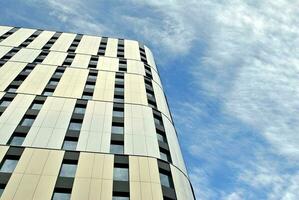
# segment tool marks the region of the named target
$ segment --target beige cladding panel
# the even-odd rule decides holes
[[[86,68],[88,68],[89,63],[91,56],[89,55],[76,54],[74,59],[71,65],[71,67]]]
[[[128,154],[140,155],[151,156],[158,158],[160,157],[157,137],[155,127],[152,111],[150,107],[148,107],[137,105],[130,105],[126,104],[125,107],[125,153]]]
[[[93,100],[112,101],[113,101],[114,95],[115,76],[115,73],[113,72],[99,71],[94,89]]]
[[[176,193],[177,199],[180,200],[194,200],[193,194],[190,183],[189,182],[186,176],[180,171],[176,168],[171,165],[170,164],[171,170],[171,172],[173,180],[174,186]]]
[[[0,144],[6,144],[14,131],[16,127],[17,127],[23,116],[29,107],[33,100],[35,96],[31,95],[28,95],[18,94],[6,109],[4,113],[1,115],[0,120]]]
[[[140,56],[139,45],[137,41],[129,40],[124,40],[124,57],[128,59],[130,59],[141,60]]]
[[[154,59],[153,55],[150,49],[146,46],[144,46],[147,60],[148,64],[152,67],[157,71],[157,69]]]
[[[166,98],[163,91],[159,85],[155,82],[152,81],[152,83],[153,87],[156,100],[157,106],[159,111],[166,115],[169,119],[169,120],[173,121],[172,120],[168,106],[166,99]]]
[[[64,61],[67,56],[67,53],[61,52],[57,52],[51,51],[46,57],[43,61],[42,64],[51,65],[58,65],[58,66],[63,64]]]
[[[0,164],[5,155],[9,147],[7,146],[0,146]]]
[[[35,32],[36,30],[31,29],[21,28],[7,38],[0,42],[0,45],[7,46],[15,46],[15,47],[20,45],[21,44]]]
[[[57,67],[56,66],[44,65],[36,65],[36,67],[34,69],[28,76],[18,89],[17,92],[20,93],[26,93],[40,95],[46,86],[52,75],[55,71]]]
[[[117,57],[117,53],[118,39],[110,38],[108,38],[108,39],[105,52],[105,56],[112,57]]]
[[[54,34],[56,32],[50,31],[43,31],[26,47],[28,48],[41,49],[50,39]]]
[[[112,121],[112,115],[113,103],[107,102],[89,101],[86,109],[81,129],[80,136],[78,141],[77,150],[82,151],[87,151],[104,152],[108,153],[110,148],[111,127]]]
[[[125,100],[125,103],[129,103],[138,104],[148,105],[146,92],[144,80],[144,77],[139,75],[131,74],[125,74],[125,92],[124,96]]]
[[[129,172],[130,178],[129,176],[130,184],[130,199],[134,200],[145,199],[154,200],[163,199],[162,191],[160,183],[159,172],[157,162],[157,160],[153,158],[144,157],[140,157],[130,156],[129,159]]]
[[[1,36],[13,28],[14,27],[4,26],[0,26],[0,36]]]
[[[83,35],[83,36],[75,52],[78,53],[86,54],[97,55],[98,50],[100,45],[101,39],[101,37],[91,36]]]
[[[145,75],[145,70],[143,62],[134,60],[127,60],[127,72],[130,73],[135,73],[141,75],[145,76],[143,75]]]
[[[53,148],[60,149],[62,145],[71,117],[76,101],[75,99],[64,98],[48,97],[34,122],[23,143],[23,146],[29,146],[40,147]]]
[[[10,60],[11,61],[25,62],[30,63],[34,61],[38,56],[41,52],[41,50],[31,49],[22,48],[22,49],[15,54]]]
[[[102,57],[103,56],[99,57],[99,60],[97,64],[97,69],[101,70],[114,71],[118,71],[119,64],[119,60],[118,58]]]
[[[0,58],[1,58],[6,54],[12,49],[14,48],[12,47],[4,46],[0,46]]]
[[[1,92],[0,90],[0,100],[5,94],[5,92]]]
[[[171,156],[173,163],[173,165],[177,167],[181,170],[186,174],[187,174],[186,168],[185,165],[181,151],[178,140],[173,124],[163,115],[162,114],[163,122],[165,129],[167,139],[169,146]]]
[[[27,64],[28,63],[10,62],[6,62],[0,69],[0,91],[4,91],[9,85],[18,75],[25,67]]]
[[[57,87],[54,92],[54,95],[57,96],[67,97],[74,98],[81,98],[84,89],[88,74],[89,71],[86,69],[70,68],[66,68],[66,69],[61,78]]]
[[[68,33],[62,33],[56,41],[52,46],[50,50],[54,51],[58,51],[67,52],[68,49],[75,38],[76,36],[76,34]]]
[[[63,151],[59,151],[42,149],[36,149],[26,148],[23,153],[4,191],[2,195],[2,199],[8,199],[21,200],[26,199],[30,200],[33,199],[51,199],[51,198],[62,161],[64,153]],[[52,168],[49,171],[49,165]]]

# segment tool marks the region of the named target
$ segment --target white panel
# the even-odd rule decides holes
[[[27,47],[27,48],[31,48],[40,49],[47,43],[54,34],[56,32],[50,31],[42,31]]]
[[[76,36],[76,34],[68,33],[62,33],[56,41],[52,46],[50,49],[50,50],[55,51],[61,51],[66,52],[70,46],[72,42]]]
[[[117,51],[118,39],[110,38],[108,38],[108,39],[105,52],[105,56],[113,57],[117,57]]]
[[[39,113],[25,139],[23,146],[43,147],[50,148],[55,148],[60,149],[62,145],[71,117],[76,101],[75,99],[58,98],[54,97],[48,97]]]
[[[110,146],[111,129],[112,119],[112,111],[113,105],[112,103],[104,102],[89,101],[87,105],[86,111],[85,113],[80,135],[77,147],[77,150],[82,151],[87,151],[104,152],[108,154]]]
[[[10,60],[11,61],[26,62],[30,63],[34,61],[38,56],[41,52],[41,50],[31,49],[22,48],[22,49],[15,54]]]
[[[131,60],[127,60],[127,72],[129,73],[133,73],[137,74],[142,75],[144,76],[145,74],[145,70],[144,65],[141,61]]]
[[[148,105],[146,92],[144,80],[144,77],[139,75],[131,74],[125,74],[125,98],[125,103],[130,103],[139,104]]]
[[[28,76],[25,80],[20,86],[17,91],[19,93],[27,93],[40,95],[46,86],[51,77],[55,71],[56,70],[56,66],[44,65],[39,65],[41,64],[37,65],[36,66],[34,69]]]
[[[71,67],[86,68],[88,68],[89,63],[91,56],[89,55],[76,54],[74,59],[71,65]]]
[[[110,72],[100,71],[97,77],[97,79],[95,87],[93,96],[93,100],[94,100],[113,101],[114,95],[115,74],[114,72]]]
[[[0,26],[0,36],[1,36],[13,28],[14,27],[4,26]]]
[[[0,92],[0,100],[5,94],[5,92]]]
[[[0,46],[0,58],[1,58],[6,54],[12,49],[14,48],[12,47]]]
[[[144,45],[146,56],[148,64],[152,67],[157,71],[157,69],[154,59],[153,55],[151,51],[148,47]]]
[[[46,57],[43,61],[42,64],[55,65],[62,65],[62,64],[67,56],[67,53],[61,52],[57,52],[51,51]]]
[[[62,76],[60,81],[55,90],[54,95],[57,96],[70,97],[77,98],[81,98],[88,75],[88,70],[86,69],[70,68],[66,68],[66,69]]]
[[[97,65],[97,69],[111,71],[118,71],[119,61],[119,59],[117,58],[103,57],[99,57],[99,60]]]
[[[163,91],[159,86],[157,83],[152,81],[152,84],[154,91],[155,96],[158,109],[160,111],[164,114],[171,120],[172,120],[168,106],[166,99],[166,98]]]
[[[18,94],[6,109],[4,113],[1,115],[0,122],[0,144],[6,144],[9,139],[25,113],[29,107],[35,96],[33,95],[28,95]]]
[[[161,81],[161,80],[158,73],[152,68],[151,67],[152,76],[154,81],[163,89],[163,87]]]
[[[171,165],[170,164],[172,176],[177,197],[178,200],[184,200],[189,199],[187,200],[192,200],[194,199],[191,187],[189,182],[186,176],[176,168]]]
[[[31,29],[21,28],[4,40],[0,42],[0,45],[9,46],[19,46],[21,44],[35,32],[37,30]]]
[[[170,121],[163,115],[162,116],[163,122],[165,130],[168,143],[172,160],[173,161],[173,165],[177,166],[180,170],[181,169],[186,175],[187,173],[185,165],[183,158],[178,140],[174,127]]]
[[[140,56],[139,45],[137,41],[129,40],[124,40],[124,57],[128,59],[130,59],[141,60]]]
[[[148,107],[137,105],[130,105],[126,104],[125,107],[125,153],[128,154],[151,156],[158,158],[160,157],[159,150],[158,142],[156,134],[155,126],[152,111],[150,107]]]
[[[93,55],[97,55],[98,50],[100,45],[101,39],[101,37],[91,36],[84,35],[81,40],[75,52],[78,53],[89,54]]]
[[[6,62],[0,69],[0,91],[4,91],[8,86],[17,76],[25,67],[27,64],[28,63],[10,62]]]

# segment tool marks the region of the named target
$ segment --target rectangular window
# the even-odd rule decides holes
[[[20,125],[22,126],[31,127],[34,122],[35,119],[30,117],[25,117],[22,121]]]
[[[165,136],[160,133],[157,133],[157,137],[159,141],[164,142],[166,143],[167,141]]]
[[[124,150],[124,148],[123,144],[111,144],[110,147],[110,153],[117,154],[123,154]]]
[[[112,200],[129,200],[129,197],[115,196],[114,197],[113,195]]]
[[[76,164],[63,163],[60,171],[59,176],[64,177],[75,177],[76,170],[77,166]]]
[[[113,180],[120,181],[129,181],[129,173],[128,168],[118,167],[114,167],[113,174]]]
[[[40,103],[36,102],[35,104],[34,102],[30,108],[31,109],[36,110],[40,110],[42,108],[43,104],[44,103]]]
[[[25,139],[25,137],[23,136],[12,136],[11,140],[10,140],[9,144],[15,146],[21,146],[23,143]]]
[[[120,126],[112,125],[112,133],[115,134],[124,134],[124,127]]]
[[[74,113],[79,114],[84,114],[86,109],[85,107],[78,107],[80,106],[76,107],[75,106]]]
[[[166,174],[162,172],[160,172],[160,180],[162,185],[166,187],[173,188],[172,180],[169,174]]]
[[[11,102],[12,101],[6,100],[4,100],[0,102],[0,106],[3,107],[8,107]]]
[[[4,159],[2,166],[1,164],[0,172],[12,173],[14,170],[18,162],[18,160],[17,159],[13,159],[7,158],[8,159]]]
[[[71,193],[61,192],[54,192],[52,200],[69,200],[71,196]]]
[[[80,131],[81,129],[82,123],[78,122],[70,122],[69,129],[69,130]]]
[[[51,80],[50,82],[49,80],[49,85],[56,86],[58,85],[58,81],[56,80]]]
[[[86,89],[94,89],[95,87],[95,85],[87,84],[85,86]]]
[[[76,150],[77,144],[79,142],[75,141],[69,140],[66,139],[63,144],[63,145],[62,149],[67,150],[73,151]]]
[[[115,111],[114,109],[113,113],[113,117],[122,117],[123,119],[124,115],[124,112],[122,111]]]
[[[44,96],[52,96],[53,95],[53,91],[47,90],[46,89],[43,93]]]
[[[165,161],[171,162],[171,159],[169,153],[168,153],[161,151],[160,152],[160,158]]]

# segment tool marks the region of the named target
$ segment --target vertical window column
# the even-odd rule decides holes
[[[77,34],[75,38],[67,51],[68,52],[74,53],[76,50],[76,49],[82,38],[82,34]]]
[[[1,98],[0,103],[0,116],[1,116],[9,105],[13,100],[15,98],[16,94],[12,93],[7,93]]]
[[[162,187],[163,199],[171,200],[175,200],[177,199],[176,194],[174,187],[171,171],[170,166],[169,164],[163,161],[158,160],[159,173],[160,177],[161,187]]]
[[[124,103],[124,75],[123,73],[119,73],[117,72],[115,76],[115,81],[114,98],[114,102],[119,103]]]
[[[0,164],[0,199],[3,193],[8,182],[13,172],[16,167],[19,160],[23,152],[24,148],[18,147],[9,147],[9,148],[5,155]]]
[[[55,42],[60,36],[62,33],[60,32],[56,32],[50,39],[42,48],[42,50],[49,50]]]
[[[45,88],[42,93],[42,95],[47,96],[51,96],[54,92],[63,74],[65,70],[65,67],[58,67],[55,71],[51,78],[47,84]]]
[[[81,128],[83,121],[86,108],[87,104],[87,101],[83,100],[77,100],[70,122],[68,130],[64,139],[62,149],[66,150],[70,150],[75,151],[77,146]]]
[[[75,175],[79,158],[79,152],[70,152],[66,151],[62,162],[58,178],[57,178],[53,194],[52,196],[52,200],[68,200],[70,199]]]
[[[9,145],[16,146],[20,146],[22,145],[25,138],[34,122],[44,103],[46,99],[46,97],[40,96],[36,96],[34,100],[31,104],[29,108],[26,112],[16,129],[14,131],[7,143]]]
[[[112,126],[111,133],[111,137],[110,152],[116,154],[123,154],[124,152],[124,104],[116,103],[114,103],[113,106]]]
[[[19,46],[23,48],[24,48],[28,46],[42,31],[40,30],[35,31],[29,38],[28,38]]]
[[[141,61],[147,64],[147,60],[145,51],[144,46],[143,44],[139,43],[139,49],[140,53]]]
[[[113,178],[113,195],[112,200],[129,200],[130,195],[129,182],[129,161],[128,156],[125,156],[115,155],[114,158]]]
[[[127,72],[127,60],[122,58],[120,58],[119,61],[119,71],[123,72]]]
[[[117,57],[125,58],[124,57],[124,39],[118,39],[117,55]]]
[[[45,51],[43,50],[36,58],[33,62],[36,63],[42,63],[45,58],[46,58],[49,53],[49,51]]]
[[[145,84],[147,97],[148,103],[150,107],[157,109],[157,106],[155,97],[153,88],[152,84],[151,79],[150,79],[146,77],[144,77]]]
[[[105,54],[105,52],[107,44],[108,38],[106,37],[102,37],[101,40],[99,48],[97,54],[98,55],[104,56]]]
[[[152,76],[152,74],[151,67],[148,65],[144,63],[144,65],[146,76],[147,77],[150,79],[154,78]]]
[[[83,89],[82,99],[89,100],[91,100],[93,95],[96,82],[97,78],[98,72],[97,70],[89,70],[88,78],[87,79],[84,90]]]
[[[96,69],[97,67],[97,65],[99,57],[98,56],[94,56],[92,55],[89,62],[88,68]]]
[[[12,92],[12,93],[16,92],[16,91],[22,83],[27,77],[34,68],[36,65],[37,64],[30,63],[26,65],[26,66],[19,74],[10,84],[5,90],[7,92]]]
[[[72,63],[75,57],[75,54],[73,53],[68,53],[68,54],[62,65],[65,66],[70,66]]]
[[[20,29],[16,27],[14,28],[13,28],[1,36],[0,37],[0,42],[7,38],[18,30]]]

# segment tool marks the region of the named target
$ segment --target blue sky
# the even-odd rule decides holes
[[[192,182],[198,199],[238,200],[243,199],[297,200],[299,196],[299,49],[299,0],[277,0],[273,1],[259,0],[232,0],[228,1],[214,0],[190,0],[186,1],[164,0],[130,0],[126,1],[74,0],[11,0],[0,2],[0,24],[5,25],[39,28],[136,39],[144,42],[154,53],[178,132],[181,145]]]

